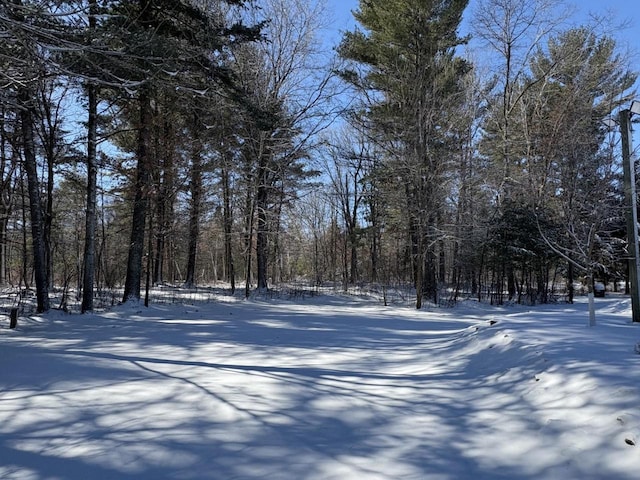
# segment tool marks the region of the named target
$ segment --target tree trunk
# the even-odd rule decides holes
[[[514,268],[512,261],[509,259],[506,266],[507,278],[507,283],[508,297],[509,301],[512,301],[516,294],[516,282]]]
[[[285,273],[285,262],[280,243],[282,224],[282,211],[285,204],[285,194],[284,187],[280,186],[278,194],[278,202],[274,212],[274,217],[270,229],[272,241],[272,245],[271,254],[273,259],[271,281],[274,282],[281,282],[290,280],[288,273]],[[287,277],[285,281],[285,276]]]
[[[22,281],[26,290],[30,288],[30,277],[28,271],[28,232],[27,227],[28,223],[27,216],[27,209],[25,189],[24,173],[21,172],[20,192],[21,204],[22,230],[22,245],[21,258],[22,262],[21,267],[22,272],[21,273]]]
[[[232,247],[232,228],[233,222],[231,206],[231,199],[230,182],[228,166],[225,163],[222,167],[223,207],[224,239],[225,265],[226,267],[226,279],[230,284],[232,296],[235,292],[235,271]]]
[[[7,155],[8,137],[5,127],[5,108],[0,109],[0,167],[3,175],[0,179],[0,265],[0,285],[6,284],[8,280],[8,265],[9,243],[8,227],[11,216],[13,204],[13,196],[16,187],[14,177],[17,163],[17,158],[12,149],[11,158],[10,160]]]
[[[379,281],[379,270],[378,266],[380,258],[381,235],[378,216],[377,213],[377,209],[372,198],[369,205],[370,206],[371,228],[371,249],[370,253],[371,265],[371,281],[375,283]]]
[[[8,233],[8,228],[10,211],[6,212],[3,211],[0,221],[0,285],[6,284],[8,280],[8,242],[9,238]],[[4,206],[0,207],[4,209]]]
[[[47,312],[50,307],[48,292],[47,271],[47,260],[45,239],[43,207],[40,195],[40,187],[37,174],[37,163],[34,136],[34,109],[32,103],[33,93],[26,87],[18,90],[18,100],[20,107],[21,130],[23,143],[24,164],[27,177],[30,206],[31,228],[33,247],[34,272],[36,287],[37,313]]]
[[[574,268],[573,264],[570,260],[568,263],[567,277],[568,299],[568,303],[573,304],[574,302]]]
[[[88,117],[87,132],[88,136],[87,151],[87,200],[85,230],[84,263],[81,312],[93,311],[93,293],[95,274],[95,241],[97,221],[96,203],[97,193],[97,93],[95,85],[88,85],[87,89],[88,99]],[[96,3],[92,2],[92,6]]]
[[[268,210],[268,170],[268,164],[267,153],[262,152],[264,148],[262,145],[260,149],[257,177],[257,185],[255,206],[257,215],[256,220],[256,260],[257,290],[262,291],[266,291],[268,287],[267,276],[268,250],[268,220],[267,216]]]
[[[423,278],[423,273],[424,263],[420,254],[414,261],[415,275],[414,273],[415,278],[416,300],[416,309],[420,310],[422,306],[423,296],[423,289],[424,285]]]
[[[166,237],[166,195],[161,195],[158,199],[156,209],[158,231],[155,237],[155,255],[153,269],[153,284],[158,285],[162,283],[164,278],[164,257]],[[166,194],[166,189],[162,192]]]
[[[140,122],[138,134],[138,145],[134,205],[133,203],[132,223],[128,257],[126,278],[123,299],[124,303],[130,300],[140,300],[141,294],[142,262],[143,258],[146,220],[148,204],[148,190],[150,178],[151,157],[150,146],[150,132],[152,117],[149,88],[144,86],[140,93],[139,101],[140,115]]]
[[[250,297],[250,291],[252,271],[252,255],[254,222],[255,204],[255,200],[252,195],[251,186],[252,175],[250,173],[247,177],[247,182],[248,188],[245,203],[245,286],[245,298]]]
[[[49,287],[54,287],[53,268],[52,235],[53,213],[54,179],[55,156],[54,146],[56,142],[55,137],[55,128],[51,126],[48,133],[49,135],[46,148],[48,151],[46,155],[47,159],[47,176],[46,199],[46,212],[44,218],[44,226],[43,233],[45,253],[46,265],[45,273],[46,277],[46,281]]]
[[[175,130],[170,121],[170,117],[166,117],[163,126],[161,147],[162,168],[158,188],[159,193],[156,203],[156,218],[157,230],[155,236],[155,257],[153,269],[153,284],[157,285],[163,283],[165,276],[166,265],[172,265],[171,250],[168,246],[172,224],[174,218],[175,180],[176,159],[175,154]],[[170,272],[167,272],[172,282],[175,281]]]
[[[256,237],[256,257],[257,289],[261,291],[267,290],[268,286],[267,279],[268,245],[267,196],[267,188],[263,178],[257,188],[256,203],[257,214]]]
[[[419,221],[415,218],[414,214],[410,214],[409,235],[411,242],[411,254],[414,286],[416,291],[416,309],[422,309],[425,282],[424,284],[425,251],[423,247]]]
[[[358,280],[358,262],[357,239],[357,234],[355,226],[351,226],[349,236],[348,234],[350,249],[350,261],[349,284],[354,285]]]
[[[197,138],[194,141],[194,150],[192,153],[191,178],[191,206],[189,220],[189,228],[188,251],[187,266],[185,280],[185,287],[192,287],[196,285],[195,277],[196,263],[198,242],[200,230],[201,202],[203,185],[202,174],[202,170],[201,145]]]

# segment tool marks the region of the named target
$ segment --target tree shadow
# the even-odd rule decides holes
[[[571,383],[579,373],[582,381],[603,388],[620,381],[619,373],[557,364],[533,344],[521,341],[509,328],[508,315],[492,326],[480,312],[468,317],[455,311],[435,314],[349,306],[269,305],[251,302],[197,307],[158,306],[151,309],[119,311],[93,316],[52,318],[5,340],[0,355],[16,368],[0,370],[0,477],[44,479],[54,478],[219,479],[468,479],[635,478],[630,469],[615,465],[619,457],[602,458],[601,452],[611,452],[600,435],[587,442],[588,426],[571,417],[571,405],[562,406],[562,399],[581,389]],[[581,408],[589,408],[594,419],[631,406],[635,395],[605,404],[586,389]],[[551,351],[570,347],[569,330],[549,343]]]

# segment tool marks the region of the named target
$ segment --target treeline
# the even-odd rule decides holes
[[[495,301],[545,302],[557,286],[568,286],[569,301],[575,279],[625,279],[625,234],[618,134],[603,122],[630,101],[635,80],[614,40],[590,25],[562,29],[558,8],[543,1],[482,0],[472,12],[463,0],[368,0],[354,14],[359,27],[344,34],[334,53],[322,32],[330,24],[322,3],[309,0],[87,0],[65,1],[10,0],[0,6],[0,283],[36,288],[39,312],[49,309],[49,290],[56,287],[82,295],[82,311],[92,310],[95,288],[124,288],[123,300],[141,299],[143,287],[166,283],[193,286],[225,281],[233,292],[237,288],[266,290],[272,284],[302,280],[312,285],[411,285],[418,303],[454,301],[464,293]],[[463,14],[473,16],[475,44],[483,48],[476,59],[458,34]]]

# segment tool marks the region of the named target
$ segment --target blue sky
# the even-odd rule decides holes
[[[640,2],[636,0],[576,0],[574,4],[576,12],[575,17],[576,23],[581,23],[587,19],[590,13],[603,14],[610,11],[619,24],[628,20],[629,28],[622,30],[613,30],[612,35],[622,43],[628,43],[636,53],[640,64]],[[334,25],[336,32],[350,28],[355,24],[350,12],[358,7],[358,0],[328,0],[329,8],[335,13],[335,20]],[[475,5],[475,0],[471,0],[465,20],[470,16]],[[338,33],[335,38],[339,38]]]

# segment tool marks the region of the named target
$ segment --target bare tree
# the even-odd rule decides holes
[[[267,289],[268,266],[273,246],[277,243],[277,232],[283,205],[295,195],[297,185],[312,173],[301,162],[315,147],[319,139],[317,134],[334,120],[336,112],[331,105],[338,93],[331,65],[332,60],[325,55],[318,32],[325,26],[324,7],[323,2],[275,0],[262,0],[259,13],[270,20],[264,31],[267,40],[244,50],[236,56],[237,67],[254,110],[244,123],[246,144],[244,150],[246,173],[245,183],[254,182],[254,195],[247,204],[245,215],[255,215],[255,219],[246,219],[247,238],[252,238],[255,229],[257,287],[261,290]],[[252,241],[247,242],[247,255],[251,255]],[[251,260],[247,257],[246,265],[251,265]]]
[[[498,63],[490,69],[496,73],[494,97],[490,103],[491,112],[490,124],[486,127],[492,137],[490,154],[496,164],[501,170],[497,176],[496,195],[498,202],[511,195],[510,190],[512,185],[517,182],[518,169],[513,165],[520,159],[517,151],[522,148],[521,142],[518,138],[520,131],[512,125],[523,95],[536,83],[544,80],[546,72],[538,72],[533,76],[529,76],[529,62],[540,44],[553,33],[568,15],[567,10],[561,11],[563,3],[551,0],[479,0],[473,13],[473,25],[475,35],[485,47],[489,47],[497,55],[488,57]]]
[[[333,137],[329,151],[325,173],[329,177],[331,190],[329,194],[331,202],[341,215],[345,229],[345,242],[344,256],[343,289],[347,289],[349,284],[354,284],[358,279],[358,254],[362,231],[361,220],[363,216],[368,185],[365,181],[366,177],[370,172],[372,163],[372,146],[368,141],[366,135],[354,127],[346,126]]]

